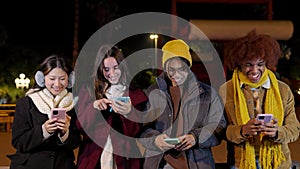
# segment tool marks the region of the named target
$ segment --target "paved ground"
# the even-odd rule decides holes
[[[5,166],[7,166],[10,164],[10,160],[6,157],[7,154],[11,154],[15,152],[14,148],[11,145],[11,132],[0,132],[0,169],[9,169]],[[220,145],[213,148],[213,153],[216,163],[226,163],[226,143],[224,140]],[[289,146],[291,150],[292,159],[297,161],[300,162],[300,139],[296,140],[298,141],[289,144]],[[300,118],[300,107],[297,107],[296,110],[298,118],[299,120]],[[75,154],[77,154],[77,150],[76,149]]]

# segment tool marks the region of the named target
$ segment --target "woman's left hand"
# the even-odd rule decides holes
[[[61,120],[59,120],[56,122],[57,126],[57,128],[58,128],[60,132],[59,132],[61,135],[62,136],[68,131],[66,130],[70,130],[69,129],[71,118],[70,116],[66,115],[65,121]]]
[[[114,111],[114,112],[124,115],[128,115],[126,114],[130,113],[131,109],[131,104],[132,106],[130,99],[129,102],[123,102],[118,100],[114,102],[113,101],[112,107]]]

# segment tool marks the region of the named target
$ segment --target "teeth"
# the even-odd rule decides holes
[[[259,74],[255,74],[257,75],[250,75],[254,78],[258,78],[259,76]]]

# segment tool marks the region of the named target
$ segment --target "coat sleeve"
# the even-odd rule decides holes
[[[42,116],[38,119],[33,119],[33,115],[32,117],[31,113],[33,110],[30,105],[29,100],[30,102],[30,97],[26,97],[19,100],[18,101],[16,105],[16,110],[14,116],[14,121],[12,127],[12,144],[18,151],[23,152],[29,151],[37,147],[43,143],[44,142],[43,138],[42,129],[42,122],[46,121],[47,117],[46,115]],[[35,123],[33,123],[33,120],[35,120]],[[41,123],[38,126],[37,123]]]
[[[89,95],[88,91],[84,88],[82,88],[79,93],[78,107],[77,112],[77,118],[76,125],[79,130],[90,129],[94,124],[95,119],[96,117],[96,113],[100,112],[94,108],[93,107],[93,101],[92,96]]]
[[[79,145],[81,141],[81,138],[80,133],[76,126],[77,117],[74,109],[73,109],[67,114],[71,116],[71,120],[69,130],[69,135],[67,139],[64,143],[59,142],[57,143],[61,146],[63,146],[71,150],[72,150],[76,149]]]
[[[159,135],[163,133],[161,126],[159,128],[161,129],[158,129],[158,123],[157,118],[160,117],[161,113],[164,112],[165,107],[161,105],[167,105],[166,99],[161,96],[161,92],[157,89],[152,86],[147,91],[148,98],[147,107],[145,111],[144,112],[143,119],[143,123],[140,135],[141,139],[140,138],[140,143],[147,148],[147,149],[156,151],[160,151],[160,150],[155,144],[155,138]],[[164,123],[168,123],[168,120],[164,120]]]
[[[203,121],[202,125],[194,128],[195,129],[192,129],[190,133],[194,135],[197,141],[200,148],[209,148],[220,144],[224,134],[227,123],[226,122],[223,111],[223,107],[219,97],[218,96],[216,92],[213,92],[211,96],[211,100],[209,104],[207,104],[208,106],[207,110],[207,114]]]
[[[280,143],[285,144],[296,141],[299,137],[300,125],[295,112],[295,105],[293,93],[287,85],[282,85],[281,90],[282,91],[286,91],[281,93],[282,97],[283,104],[284,108],[284,115],[285,113],[283,125],[278,127],[278,136],[276,140],[273,141]]]
[[[240,133],[242,126],[243,125],[238,125],[236,121],[235,108],[233,97],[233,88],[231,80],[220,86],[219,93],[219,94],[222,99],[223,104],[225,107],[225,117],[227,121],[228,124],[226,130],[226,136],[225,138],[229,141],[234,143],[239,144],[248,140],[247,138],[242,137]]]
[[[64,148],[72,150],[78,147],[80,140],[80,136],[76,129],[75,122],[76,116],[72,116],[69,131],[69,135],[67,139],[64,143],[61,142],[57,134],[57,133],[45,140],[43,136],[42,130],[42,126],[47,119],[48,121],[48,116],[39,112],[33,104],[29,97],[26,97],[19,100],[16,105],[16,110],[14,116],[14,120],[12,128],[12,144],[16,149],[18,151],[22,152],[26,152],[41,151],[47,149],[51,149],[58,146],[62,146]]]

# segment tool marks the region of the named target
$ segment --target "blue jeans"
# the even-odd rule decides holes
[[[256,157],[256,169],[261,169],[259,162],[259,157]],[[230,169],[240,169],[238,167],[234,166],[230,166]]]

